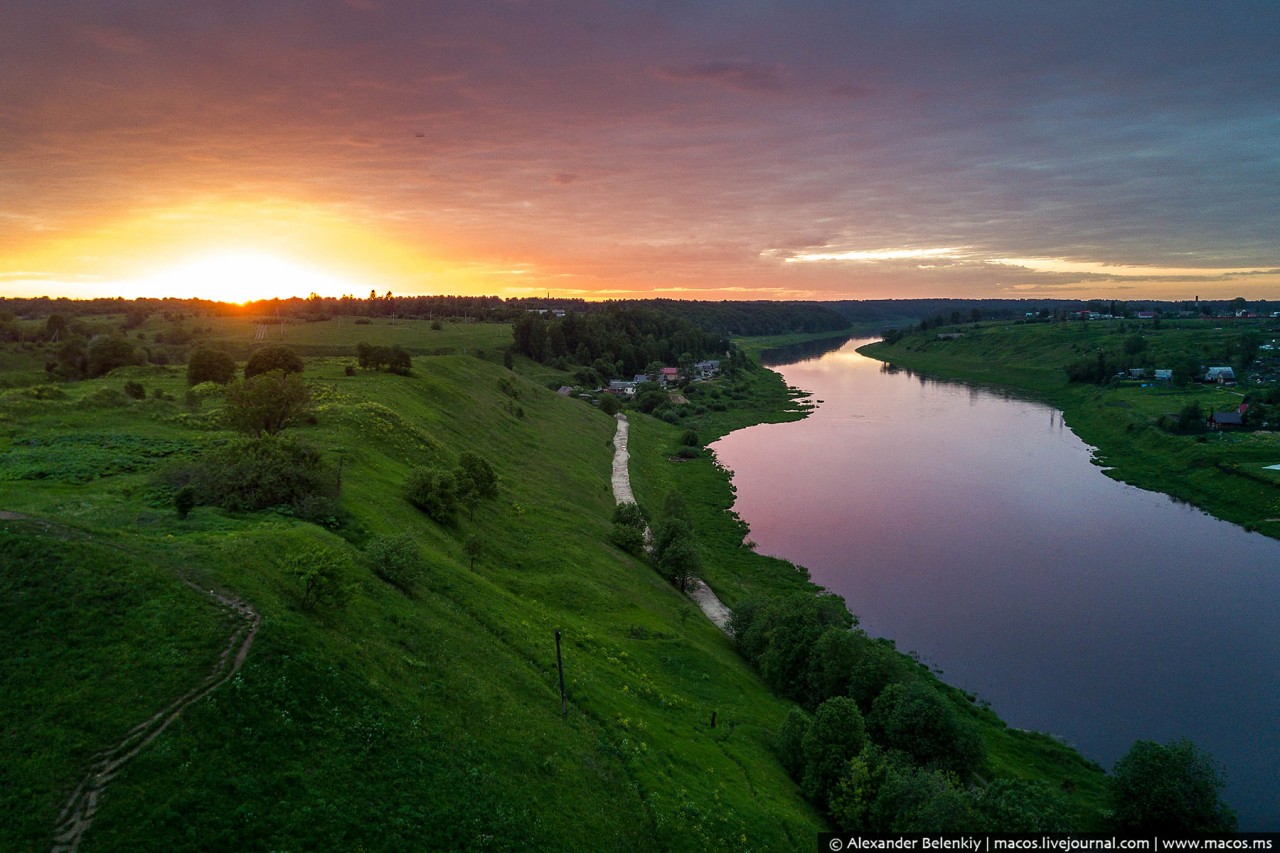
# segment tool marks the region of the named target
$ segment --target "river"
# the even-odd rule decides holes
[[[802,422],[757,425],[728,435],[712,446],[721,462],[734,472],[736,506],[760,551],[807,566],[814,581],[842,596],[870,634],[888,637],[943,673],[944,679],[985,699],[1012,726],[1054,733],[1108,768],[1139,738],[1163,742],[1185,736],[1213,754],[1227,772],[1226,796],[1245,830],[1280,830],[1280,542],[1243,530],[1166,497],[1113,481],[1092,463],[1091,450],[1064,425],[1060,411],[968,385],[931,381],[856,354],[857,340],[822,355],[772,366],[791,384],[811,392],[818,408]]]

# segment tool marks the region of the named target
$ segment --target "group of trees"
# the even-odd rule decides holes
[[[949,692],[888,644],[866,636],[837,595],[794,594],[749,600],[736,608],[731,625],[738,648],[776,692],[799,703],[777,735],[780,758],[809,798],[841,828],[881,831],[954,831],[973,828],[970,805],[964,802],[967,785],[985,765],[984,749],[973,725],[957,709]]]
[[[361,368],[379,371],[387,370],[398,375],[409,375],[411,368],[411,356],[406,350],[397,345],[388,347],[372,345],[362,342],[357,344],[356,350],[358,363]]]
[[[694,360],[720,356],[728,350],[728,341],[721,336],[704,331],[690,321],[666,312],[615,303],[604,309],[583,313],[570,312],[560,317],[528,313],[516,320],[514,327],[514,349],[540,363],[560,362],[565,365],[573,364],[594,369],[599,381],[638,374],[654,363],[674,366],[682,354]]]
[[[475,452],[464,451],[460,456],[458,465],[451,471],[437,467],[419,466],[412,470],[406,483],[406,497],[408,501],[435,521],[442,524],[451,522],[459,506],[467,509],[471,517],[481,501],[495,499],[499,492],[499,480],[490,462]]]
[[[936,681],[888,642],[867,637],[836,595],[795,594],[746,600],[735,610],[731,626],[738,648],[776,692],[798,702],[779,729],[775,741],[780,761],[810,800],[828,816],[839,831],[888,832],[1048,832],[1078,830],[1062,792],[1041,781],[1002,779],[986,781],[985,748],[957,693]],[[1224,832],[1234,830],[1235,816],[1220,797],[1224,777],[1208,755],[1185,740],[1162,745],[1140,740],[1117,765],[1111,779],[1111,828],[1120,831]]]
[[[610,541],[623,550],[637,556],[643,555],[647,549],[655,567],[666,579],[683,592],[687,590],[689,584],[701,572],[701,560],[693,534],[690,516],[680,493],[673,491],[666,496],[656,531],[649,540],[647,519],[638,505],[632,502],[622,502],[615,507]]]

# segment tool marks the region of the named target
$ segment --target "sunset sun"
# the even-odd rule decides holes
[[[271,253],[254,250],[223,250],[196,256],[137,280],[135,289],[140,293],[185,298],[192,297],[217,301],[240,303],[262,299],[285,298],[313,293],[328,296],[360,292],[361,283]]]

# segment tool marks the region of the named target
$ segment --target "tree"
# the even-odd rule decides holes
[[[792,707],[779,730],[775,739],[775,748],[781,764],[791,777],[798,781],[802,776],[805,765],[803,747],[803,742],[812,722],[811,716],[798,707]]]
[[[975,803],[983,829],[992,832],[1025,833],[1066,832],[1073,829],[1063,797],[1043,780],[1004,779],[995,779],[983,789],[977,797]]]
[[[312,545],[292,552],[282,560],[284,571],[296,580],[300,588],[300,602],[304,610],[311,612],[318,610],[342,611],[354,596],[354,585],[348,580],[350,561],[346,554],[321,545]]]
[[[621,405],[614,394],[605,393],[600,396],[598,409],[603,413],[610,416],[616,415],[621,408]]]
[[[310,395],[302,378],[296,374],[287,374],[277,369],[229,385],[226,392],[225,419],[232,428],[252,436],[273,435],[306,413],[310,406]]]
[[[454,478],[448,471],[438,468],[420,466],[411,470],[406,486],[406,496],[409,502],[435,521],[442,524],[451,521],[457,506],[457,498]]]
[[[677,536],[670,540],[657,560],[659,571],[682,592],[686,591],[690,581],[696,577],[701,569],[700,558],[691,535],[686,533]]]
[[[939,692],[924,682],[892,683],[874,700],[868,720],[868,727],[876,741],[886,747],[900,750],[920,764],[954,772],[963,777],[976,770],[983,761],[983,745],[975,732],[961,721],[955,711]]]
[[[298,373],[302,372],[304,368],[303,360],[290,348],[278,345],[259,348],[250,355],[244,370],[244,375],[246,380],[258,375],[277,370],[285,374]]]
[[[463,546],[464,552],[469,560],[469,569],[474,571],[475,562],[482,554],[484,550],[484,542],[479,536],[471,535],[466,538]]]
[[[235,361],[229,354],[211,347],[197,347],[188,359],[187,380],[189,387],[205,382],[213,382],[224,385],[234,378],[236,367]]]
[[[825,702],[818,707],[813,720],[802,740],[804,767],[801,786],[806,796],[824,809],[837,782],[846,769],[850,759],[859,754],[867,743],[866,727],[861,713],[853,701],[844,697],[836,697]]]
[[[465,451],[461,454],[458,467],[454,470],[455,490],[458,501],[469,510],[469,514],[473,516],[475,507],[481,500],[497,498],[498,492],[498,478],[491,465],[486,459],[471,451]]]
[[[89,341],[86,353],[86,373],[89,378],[102,376],[119,367],[130,365],[137,362],[136,352],[133,346],[127,339],[112,335],[96,335]]]
[[[1218,833],[1235,831],[1236,816],[1219,795],[1225,781],[1221,771],[1210,755],[1183,738],[1163,745],[1152,741],[1138,740],[1114,766],[1110,785],[1114,827],[1121,831],[1147,832]]]

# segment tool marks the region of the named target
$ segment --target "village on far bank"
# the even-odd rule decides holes
[[[1030,311],[1011,325],[1048,325],[1082,330],[1090,343],[1073,345],[1072,350],[1082,356],[1062,366],[1070,383],[1093,383],[1105,388],[1182,389],[1210,386],[1240,396],[1240,403],[1225,408],[1217,397],[1206,411],[1192,404],[1179,414],[1176,428],[1168,417],[1163,425],[1172,431],[1227,430],[1280,430],[1280,318],[1280,311],[1265,311],[1237,299],[1222,311],[1207,302],[1186,303],[1178,310],[1110,308],[1095,305],[1079,310],[1065,309]],[[1212,331],[1216,346],[1197,352],[1185,346],[1158,346],[1162,338],[1190,332],[1208,340]],[[963,327],[953,323],[939,328],[935,323],[934,341],[953,342],[981,333],[981,326]],[[899,335],[892,333],[886,336],[892,341]]]

